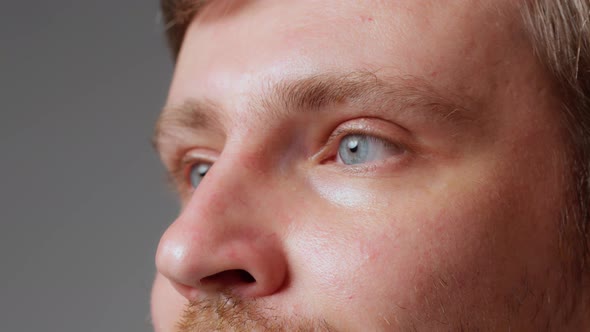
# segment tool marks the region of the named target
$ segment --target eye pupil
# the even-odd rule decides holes
[[[359,143],[358,139],[351,139],[348,143],[347,145],[349,150],[353,153],[356,153],[358,149],[359,145]]]

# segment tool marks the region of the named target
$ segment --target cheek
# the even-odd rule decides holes
[[[450,298],[449,293],[459,297],[466,297],[468,293],[464,291],[468,285],[475,282],[478,275],[484,273],[488,260],[481,257],[491,257],[489,252],[484,253],[480,246],[483,231],[475,227],[469,230],[456,222],[472,218],[470,215],[445,211],[430,211],[423,209],[416,211],[405,209],[390,209],[388,214],[365,216],[364,221],[375,227],[364,226],[349,233],[349,239],[345,242],[325,242],[316,249],[326,254],[323,260],[315,264],[329,270],[313,271],[321,274],[322,288],[330,292],[334,298],[339,297],[332,304],[351,315],[359,315],[359,321],[366,321],[366,315],[381,315],[370,320],[376,322],[398,317],[400,312],[408,312],[412,315],[425,315],[424,320],[436,314],[439,309],[432,306],[434,302],[438,306]],[[355,220],[346,214],[350,218],[341,220],[354,224]],[[363,308],[355,312],[350,312],[352,308]],[[402,313],[401,317],[408,316]]]
[[[340,206],[326,205],[322,206],[307,207],[307,220],[293,233],[289,245],[293,254],[291,261],[293,268],[293,288],[302,292],[308,310],[313,314],[321,313],[330,321],[340,322],[346,316],[348,321],[367,322],[376,321],[380,318],[369,318],[383,311],[383,300],[397,298],[400,290],[410,287],[410,283],[406,281],[406,273],[413,275],[408,269],[411,265],[403,260],[403,242],[399,238],[402,234],[398,226],[398,220],[366,211],[344,209]]]
[[[151,315],[154,328],[156,332],[170,332],[175,331],[175,327],[181,315],[186,304],[186,300],[179,294],[176,291],[164,277],[158,273],[156,276],[153,286],[151,296]]]
[[[526,225],[531,218],[530,211],[505,202],[514,202],[521,192],[506,189],[497,181],[475,181],[459,177],[453,181],[432,181],[427,185],[413,185],[404,189],[401,184],[385,184],[374,186],[315,185],[322,197],[317,205],[306,207],[306,215],[294,219],[306,220],[301,227],[294,251],[298,251],[298,266],[304,267],[308,276],[313,276],[313,281],[307,283],[305,288],[321,290],[325,297],[317,300],[324,308],[333,308],[334,314],[341,313],[366,321],[368,315],[381,315],[395,318],[400,311],[411,311],[411,315],[428,319],[438,319],[447,314],[459,315],[466,306],[486,310],[486,303],[499,303],[514,286],[514,280],[521,280],[523,267],[534,253],[548,252],[541,244],[547,240],[547,233],[532,234]],[[537,243],[527,243],[526,238],[534,236]],[[516,251],[523,261],[514,257]],[[331,186],[340,189],[330,191]],[[376,316],[375,321],[384,320]]]
[[[424,320],[435,320],[447,317],[459,317],[469,310],[475,312],[474,317],[499,316],[516,290],[520,290],[524,281],[532,290],[547,287],[546,264],[556,261],[554,248],[547,244],[555,242],[552,231],[538,226],[554,224],[554,214],[547,209],[541,214],[524,204],[514,204],[523,193],[506,188],[501,184],[481,183],[477,186],[463,186],[458,183],[456,188],[447,187],[444,194],[422,192],[420,204],[409,204],[413,195],[408,194],[406,202],[390,202],[389,213],[374,217],[376,223],[382,223],[383,233],[374,233],[364,240],[374,262],[363,264],[364,284],[376,285],[375,290],[369,290],[365,300],[384,299],[380,304],[380,309],[396,306],[388,312],[393,315],[408,311]],[[542,263],[534,261],[543,256]]]

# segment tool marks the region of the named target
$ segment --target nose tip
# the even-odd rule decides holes
[[[196,230],[187,231],[173,224],[161,239],[156,256],[156,265],[159,272],[169,280],[179,293],[189,300],[197,300],[208,294],[229,291],[235,294],[246,297],[260,297],[272,294],[282,286],[286,277],[286,262],[283,255],[279,249],[274,236],[252,236],[251,232],[240,231],[227,233],[220,237],[208,232],[200,232]]]
[[[189,257],[190,251],[187,244],[169,239],[168,232],[160,240],[156,256],[156,266],[159,272],[170,280],[183,285],[190,286],[194,286],[198,285],[198,271],[194,270],[194,264],[188,264],[193,260]]]
[[[283,249],[281,237],[275,231],[282,231],[275,220],[280,204],[272,205],[261,209],[260,198],[267,194],[274,183],[271,177],[252,177],[250,173],[253,166],[242,161],[254,159],[239,153],[228,153],[225,159],[220,157],[193,193],[176,221],[169,227],[161,238],[156,257],[156,263],[159,273],[169,279],[170,283],[183,295],[190,300],[200,299],[204,296],[221,292],[230,292],[241,297],[262,297],[270,295],[278,291],[285,282],[287,274],[287,261]],[[272,202],[281,203],[278,198]]]

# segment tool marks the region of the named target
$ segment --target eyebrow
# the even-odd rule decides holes
[[[206,129],[215,129],[221,127],[219,120],[215,115],[215,110],[219,108],[217,104],[209,100],[204,100],[190,99],[179,105],[169,106],[165,106],[158,118],[155,126],[151,141],[153,146],[156,151],[161,152],[162,143],[167,139],[176,137],[185,130],[189,130],[194,131]]]
[[[250,102],[250,109],[263,109],[280,118],[299,112],[319,112],[331,106],[344,103],[363,108],[369,105],[380,105],[384,112],[412,112],[419,109],[428,111],[426,115],[434,120],[457,123],[472,119],[471,113],[465,105],[472,103],[468,98],[437,89],[428,81],[422,78],[413,76],[403,76],[383,77],[371,72],[352,72],[345,74],[327,73],[310,76],[294,80],[281,81],[266,87]],[[190,99],[179,105],[165,107],[157,121],[152,141],[154,148],[161,153],[160,147],[165,138],[178,136],[182,130],[196,131],[206,129],[221,129],[218,110],[223,107],[210,100]]]

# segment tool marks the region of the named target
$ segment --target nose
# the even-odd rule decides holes
[[[235,163],[219,161],[209,171],[196,189],[180,215],[166,231],[160,241],[156,256],[156,265],[159,273],[166,277],[179,292],[189,300],[196,300],[213,293],[228,292],[246,297],[261,297],[270,295],[278,291],[284,283],[287,270],[287,263],[283,252],[279,235],[275,232],[276,222],[267,216],[272,216],[273,202],[267,201],[273,197],[262,192],[256,178],[245,167],[238,171]]]

